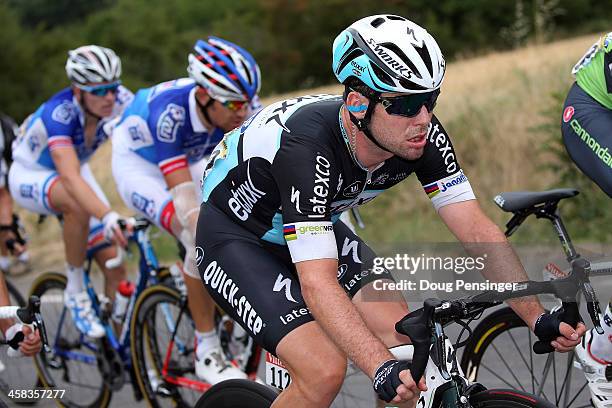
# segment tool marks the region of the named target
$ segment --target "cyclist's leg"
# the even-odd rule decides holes
[[[311,407],[326,407],[330,405],[343,380],[346,368],[346,358],[337,348],[313,319],[301,295],[300,287],[286,247],[265,243],[254,235],[233,222],[219,210],[204,203],[201,208],[196,243],[199,253],[203,254],[199,261],[199,272],[205,286],[218,305],[253,337],[255,341],[267,350],[278,355],[287,365],[293,381],[274,406]]]
[[[87,246],[89,252],[93,257],[105,277],[105,293],[110,299],[114,299],[117,288],[121,280],[126,279],[127,273],[123,264],[115,268],[106,268],[106,261],[117,257],[117,248],[105,240],[103,230],[103,225],[101,221],[94,217],[90,217],[89,222],[89,232]],[[81,175],[83,178],[92,189],[100,200],[110,207],[110,204],[106,196],[96,180],[88,164],[81,165]]]
[[[599,104],[575,83],[570,90],[565,102],[561,126],[564,144],[570,156],[577,166],[603,190],[608,196],[612,197],[612,131],[612,111]]]
[[[41,214],[56,215],[63,214],[63,225],[62,230],[66,259],[66,272],[68,280],[65,292],[65,304],[68,308],[75,324],[82,333],[92,337],[103,337],[104,329],[94,313],[89,299],[85,291],[83,267],[86,253],[87,237],[89,229],[89,216],[72,197],[65,188],[58,174],[53,170],[40,167],[35,168],[23,166],[18,162],[14,162],[9,173],[9,183],[12,195],[17,203],[28,210]]]
[[[113,158],[112,163],[113,173],[119,194],[126,205],[132,210],[150,220],[161,229],[176,237],[181,237],[182,227],[176,215],[171,195],[168,190],[164,179],[158,167],[132,152],[126,152],[119,146],[113,146]],[[187,251],[190,258],[184,260],[185,282],[188,294],[190,310],[198,332],[203,333],[209,332],[215,328],[214,319],[214,303],[202,286],[193,257],[194,251]],[[126,131],[123,126],[115,129],[115,137],[130,137],[121,133]],[[198,313],[194,313],[197,309]]]

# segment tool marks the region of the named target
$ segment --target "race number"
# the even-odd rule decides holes
[[[289,386],[291,379],[288,371],[280,359],[279,359],[270,353],[266,353],[266,384],[279,389],[283,390]]]

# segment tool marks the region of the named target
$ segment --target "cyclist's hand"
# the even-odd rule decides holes
[[[586,331],[586,327],[581,321],[578,325],[576,329],[572,328],[571,326],[566,323],[562,322],[559,327],[559,331],[561,335],[555,340],[551,343],[557,352],[568,352],[574,349],[575,346],[578,345]]]
[[[19,349],[24,356],[30,357],[35,355],[39,353],[42,347],[42,342],[38,330],[33,330],[30,326],[24,325],[22,330],[25,337],[23,341],[19,345]]]
[[[542,314],[537,320],[534,326],[534,332],[540,340],[553,339],[550,343],[553,348],[558,352],[570,352],[580,341],[580,339],[586,331],[585,325],[580,321],[575,329],[561,320],[562,310],[560,309],[551,312]]]
[[[418,386],[413,380],[408,369],[408,363],[396,360],[388,360],[382,364],[375,372],[373,383],[373,387],[380,399],[389,402],[397,403],[413,399],[418,394],[419,390],[426,390],[425,381],[421,380]]]
[[[111,241],[125,248],[128,244],[126,236],[119,225],[119,221],[121,218],[117,212],[113,211],[109,211],[101,220],[103,224],[104,228],[104,235],[106,239]],[[128,223],[127,232],[131,234],[131,227]]]

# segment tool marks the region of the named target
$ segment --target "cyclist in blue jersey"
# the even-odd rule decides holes
[[[426,30],[398,15],[375,15],[357,21],[337,36],[333,46],[333,71],[345,88],[343,96],[313,95],[283,100],[267,107],[226,136],[213,152],[205,173],[196,241],[197,262],[202,282],[218,305],[269,351],[277,355],[287,367],[293,381],[274,402],[273,407],[330,407],[344,379],[348,358],[372,379],[375,393],[387,402],[412,404],[425,385],[424,379],[412,379],[406,363],[398,361],[387,348],[410,342],[394,330],[394,326],[408,311],[400,292],[386,292],[384,298],[375,288],[393,275],[374,264],[375,252],[338,219],[342,211],[364,204],[414,173],[449,230],[463,243],[481,252],[478,243],[495,243],[486,247],[489,254],[483,274],[491,280],[510,282],[528,279],[524,269],[500,229],[482,212],[468,180],[460,166],[450,138],[433,112],[445,72],[445,62],[437,43]],[[557,315],[546,314],[535,297],[511,302],[512,308],[540,335],[552,335],[554,349],[565,352],[574,347],[585,330],[584,324],[575,329],[559,321]]]
[[[99,146],[108,139],[114,118],[118,116],[133,97],[132,93],[120,84],[121,62],[113,50],[95,45],[88,45],[69,51],[65,69],[72,85],[54,95],[25,120],[23,129],[13,146],[13,163],[9,172],[9,183],[11,194],[17,203],[26,209],[40,214],[61,215],[63,220],[63,239],[65,248],[67,281],[64,299],[76,326],[83,333],[94,338],[103,337],[105,332],[101,323],[94,313],[83,280],[83,267],[88,247],[95,251],[94,258],[106,275],[106,294],[112,298],[119,281],[125,277],[125,269],[121,267],[110,270],[105,267],[105,261],[116,256],[116,248],[107,244],[109,239],[121,245],[127,245],[126,240],[118,225],[119,215],[112,210],[106,197],[94,177],[88,162]]]
[[[212,384],[231,378],[244,378],[245,374],[229,362],[222,351],[214,323],[214,303],[202,286],[195,263],[196,257],[194,239],[200,200],[198,187],[194,181],[201,178],[208,156],[227,131],[239,126],[247,118],[260,109],[258,93],[261,80],[258,65],[250,54],[235,44],[215,37],[209,37],[206,41],[198,40],[188,59],[189,77],[166,82],[138,91],[133,102],[126,110],[113,135],[113,173],[119,193],[127,206],[145,216],[179,240],[186,250],[183,268],[190,308],[196,327],[196,375]],[[242,330],[241,336],[247,338]]]

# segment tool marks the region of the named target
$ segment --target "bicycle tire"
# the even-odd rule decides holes
[[[166,383],[163,378],[162,369],[168,348],[168,344],[160,344],[160,337],[163,331],[156,323],[159,312],[156,307],[164,305],[174,306],[175,310],[180,310],[181,295],[173,286],[164,284],[152,285],[144,290],[136,300],[131,323],[131,334],[130,338],[132,355],[132,361],[138,385],[148,405],[154,408],[162,407],[169,403],[179,406],[193,406],[201,392]],[[190,347],[180,354],[177,349],[173,348],[172,356],[178,356],[178,360],[171,360],[176,367],[189,368],[189,377],[195,381],[199,382],[191,368],[193,359],[194,329],[188,309],[185,305],[181,322],[179,338]],[[169,310],[162,310],[164,321],[168,316]],[[168,339],[173,334],[169,332]]]
[[[272,403],[278,394],[278,391],[262,384],[248,380],[238,379],[233,380],[227,380],[219,383],[210,388],[198,401],[194,408],[233,408],[237,407],[246,408],[269,408]]]
[[[590,397],[588,388],[583,374],[573,367],[573,353],[553,353],[546,355],[535,355],[532,350],[532,345],[537,339],[519,316],[508,306],[495,311],[480,321],[465,347],[461,360],[461,366],[468,379],[473,382],[479,382],[486,386],[511,388],[530,393],[548,401],[561,408],[571,408],[590,407]],[[520,376],[516,374],[520,370],[529,372],[529,376]],[[572,377],[578,380],[576,385],[572,384]],[[557,370],[561,370],[561,375],[557,375]]]
[[[64,398],[55,399],[56,404],[61,407],[98,408],[106,408],[110,403],[112,392],[104,382],[95,363],[91,370],[87,364],[87,370],[82,370],[78,360],[68,360],[58,355],[58,350],[63,349],[63,344],[72,344],[75,349],[80,350],[81,344],[71,338],[78,337],[78,332],[63,305],[63,294],[67,280],[66,276],[58,273],[50,272],[42,275],[32,284],[31,295],[37,295],[41,300],[41,309],[52,351],[49,356],[41,352],[35,359],[37,372],[41,383],[46,389],[65,390]],[[58,324],[62,324],[62,334],[58,335]],[[76,369],[79,373],[77,376],[70,372]],[[94,381],[85,380],[93,375]],[[100,386],[90,386],[95,383]]]
[[[16,359],[11,359],[10,362],[5,357],[1,357],[4,365],[10,364],[10,368],[6,367],[0,374],[0,392],[2,393],[14,403],[18,405],[35,405],[39,400],[35,398],[25,398],[13,399],[8,397],[9,391],[18,389],[29,390],[37,388],[39,383],[36,372],[33,358],[28,358],[24,357]],[[11,305],[22,306],[26,306],[26,301],[16,287],[9,281],[5,279]]]
[[[470,404],[475,408],[554,408],[556,406],[547,401],[528,393],[511,389],[489,389],[474,394],[469,397]]]

